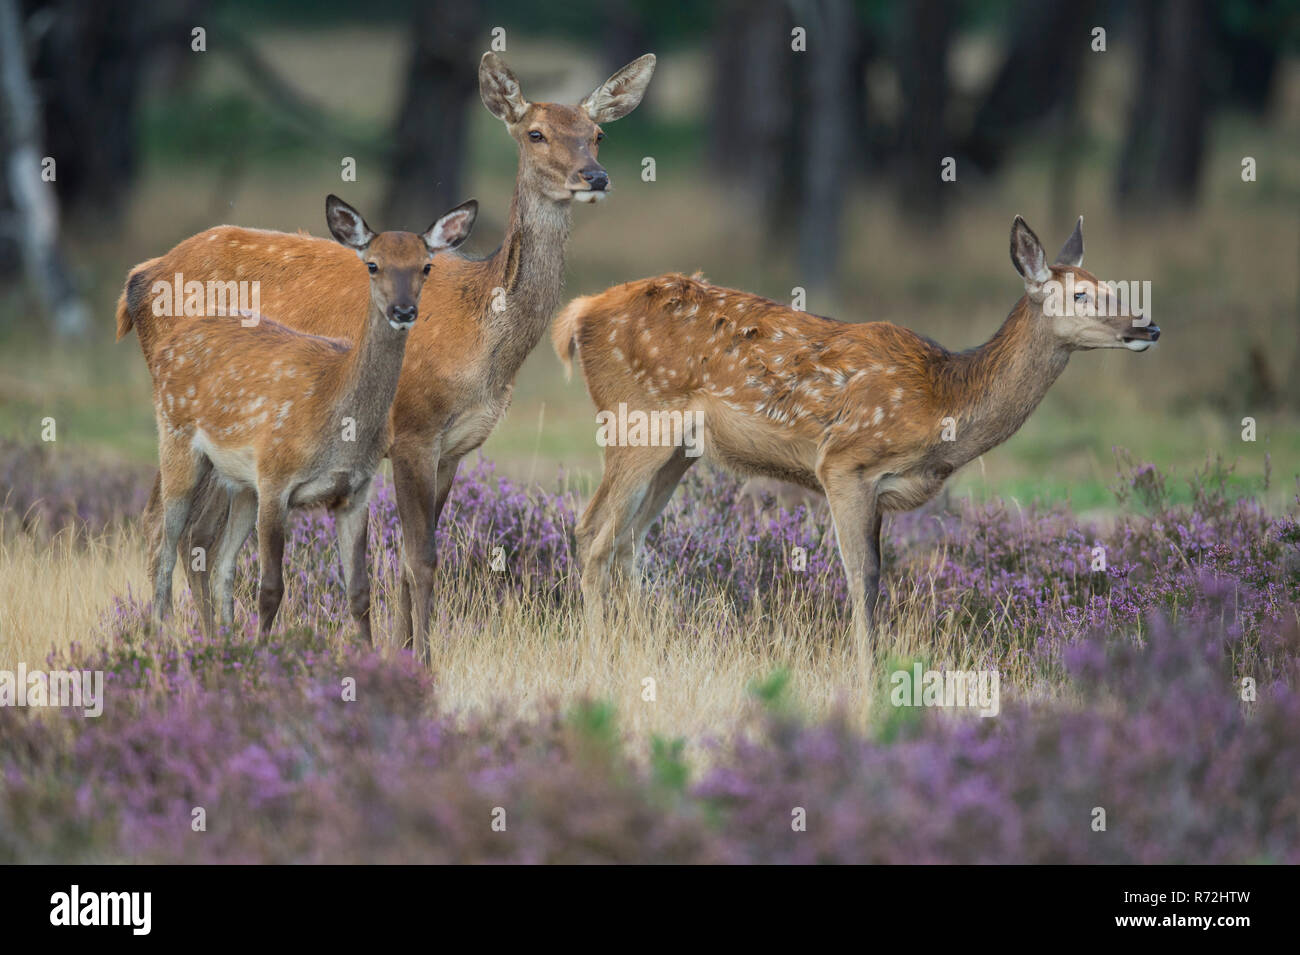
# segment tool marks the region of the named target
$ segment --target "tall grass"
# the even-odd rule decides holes
[[[345,606],[328,515],[297,514],[288,547],[289,590],[273,637],[257,638],[252,549],[240,559],[236,629],[202,638],[188,594],[178,593],[176,622],[159,634],[148,622],[143,545],[129,515],[133,493],[83,497],[95,507],[47,508],[48,524],[3,512],[1,662],[105,672],[105,714],[0,707],[0,858],[9,861],[1022,861],[1117,862],[1300,861],[1294,783],[1300,746],[1300,533],[1294,519],[1229,494],[1225,469],[1206,468],[1177,505],[1161,472],[1131,461],[1116,480],[1120,516],[1095,526],[1064,510],[968,503],[895,518],[888,525],[882,624],[866,671],[849,648],[843,577],[823,511],[753,508],[725,473],[694,472],[647,541],[644,589],[600,636],[583,633],[571,542],[577,502],[570,493],[517,485],[482,462],[461,475],[443,517],[431,666],[390,644],[400,538],[390,487],[382,481],[372,502],[371,546],[379,650],[358,646]],[[997,671],[1002,687],[996,719],[895,706],[890,678],[916,661],[928,668]],[[54,463],[41,479],[72,494],[80,479],[133,487],[132,476],[67,477]],[[31,514],[46,506],[38,488],[16,486],[9,496]],[[0,466],[20,476],[29,451],[12,446]],[[807,569],[794,570],[793,547],[806,549]]]

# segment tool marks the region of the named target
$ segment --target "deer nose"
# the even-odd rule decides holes
[[[584,170],[581,174],[583,179],[587,182],[593,191],[603,191],[607,189],[609,182],[609,177],[605,170],[599,167],[592,169]]]
[[[413,305],[393,305],[390,309],[390,317],[394,322],[403,323],[409,323],[414,322],[417,314],[417,307]]]

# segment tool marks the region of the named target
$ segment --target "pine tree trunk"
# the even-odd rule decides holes
[[[401,228],[421,228],[447,208],[463,200],[462,160],[467,150],[468,112],[477,99],[477,76],[479,49],[476,43],[483,13],[479,5],[458,0],[423,0],[415,13],[411,27],[414,44],[394,133],[389,182],[383,206],[383,220]]]

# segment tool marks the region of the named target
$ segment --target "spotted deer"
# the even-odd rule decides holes
[[[886,322],[851,324],[802,312],[758,296],[674,274],[627,283],[567,304],[553,324],[553,344],[567,371],[576,357],[596,408],[694,413],[701,422],[703,455],[743,474],[775,477],[826,495],[851,593],[855,640],[863,658],[868,651],[881,567],[880,538],[883,513],[913,509],[936,495],[951,472],[1015,434],[1077,350],[1101,348],[1147,349],[1159,336],[1159,327],[1127,316],[1104,317],[1113,290],[1083,269],[1082,217],[1052,266],[1030,227],[1017,215],[1011,230],[1011,261],[1024,280],[1025,293],[992,339],[974,350],[955,353],[905,328]],[[605,446],[604,475],[576,530],[588,628],[603,627],[603,599],[615,570],[627,581],[646,532],[696,458],[661,442],[659,446]],[[1054,282],[1062,282],[1073,272],[1075,307],[1044,309]]]
[[[435,562],[435,529],[461,459],[484,442],[509,407],[515,376],[559,307],[573,202],[598,202],[612,191],[610,178],[597,159],[606,124],[629,114],[639,103],[652,76],[656,57],[648,54],[620,69],[577,105],[527,101],[517,79],[499,55],[486,53],[478,69],[483,104],[504,126],[518,148],[518,172],[503,244],[484,260],[437,255],[422,296],[421,318],[412,330],[392,412],[392,444],[385,450],[391,460],[403,542],[403,575],[395,638],[400,646],[414,640],[417,653],[425,658]],[[259,282],[261,306],[284,325],[307,332],[356,339],[367,293],[364,276],[344,266],[348,252],[329,241],[309,236],[223,226],[189,237],[163,256],[133,268],[118,305],[118,331],[134,319],[146,356],[153,351],[152,282],[178,274],[196,281],[239,279]],[[211,548],[221,537],[227,514],[221,494],[204,493],[187,529],[186,545]],[[372,640],[369,580],[358,574],[349,590],[349,607],[364,640]],[[349,525],[343,546],[356,566],[365,566],[366,534]],[[191,585],[202,601],[211,600],[207,574],[190,572]],[[158,526],[157,486],[146,516],[147,529]]]
[[[260,561],[259,628],[269,633],[283,595],[282,570],[286,515],[289,508],[323,503],[335,512],[345,580],[350,586],[367,572],[348,545],[353,534],[366,534],[369,484],[389,444],[389,415],[423,286],[435,253],[459,245],[470,233],[478,205],[473,199],[448,212],[420,236],[405,232],[374,233],[354,209],[332,194],[325,204],[330,231],[340,244],[357,255],[346,268],[368,277],[369,293],[356,343],[299,332],[255,313],[206,317],[160,329],[149,362],[159,434],[162,531],[154,564],[154,614],[160,624],[169,613],[175,553],[200,481],[210,473],[228,493],[226,528],[214,561],[217,592],[222,602],[222,624],[233,624],[233,573],[238,551],[256,523]]]

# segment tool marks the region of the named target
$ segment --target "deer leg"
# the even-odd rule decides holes
[[[429,454],[412,455],[393,455],[393,468],[396,494],[403,535],[403,558],[402,591],[398,617],[398,647],[411,643],[419,660],[428,661],[428,624],[431,613],[431,600],[436,558],[436,527],[461,459],[431,459]]]
[[[159,556],[159,548],[164,538],[163,522],[162,518],[163,510],[161,492],[161,470],[156,474],[146,506],[141,518],[142,530],[149,543],[148,562],[148,575],[151,582],[157,579]]]
[[[433,576],[436,565],[436,529],[459,466],[460,458],[450,459],[440,459],[436,475],[436,488],[431,517],[426,527],[426,556],[421,568],[422,576],[416,579],[422,589],[414,590],[415,608],[413,624],[421,639],[427,638],[429,621],[431,616]]]
[[[607,448],[605,475],[579,520],[575,530],[576,555],[580,572],[580,586],[584,611],[586,632],[589,636],[603,631],[603,607],[604,571],[592,558],[599,533],[603,526],[605,512],[608,508],[612,484],[609,480],[611,456]]]
[[[402,533],[402,550],[400,570],[400,590],[399,605],[395,623],[395,645],[400,649],[413,643],[413,620],[412,579],[408,556],[414,548],[416,538],[423,539],[424,515],[421,474],[424,461],[422,454],[414,458],[401,456],[394,452],[391,457],[396,501]]]
[[[188,547],[184,535],[179,543],[180,551],[178,558],[182,561],[194,600],[202,632],[209,636],[215,634],[216,607],[208,569],[199,570],[194,567],[192,556],[194,548],[202,545],[194,544]]]
[[[159,494],[161,526],[154,564],[154,619],[160,626],[170,614],[173,571],[177,557],[177,546],[191,508],[197,483],[211,466],[207,458],[186,447],[175,446],[163,450]]]
[[[880,588],[880,579],[883,568],[881,537],[883,522],[883,510],[877,501],[873,524],[868,536],[868,557],[867,566],[869,570],[866,580],[865,604],[868,623],[874,623]]]
[[[827,496],[851,596],[855,639],[860,661],[865,664],[869,659],[874,610],[878,599],[880,564],[879,538],[881,525],[876,476],[867,476],[858,468],[825,472],[819,475]]]
[[[370,614],[371,602],[367,560],[368,526],[369,508],[368,503],[370,487],[368,482],[366,487],[353,497],[346,506],[335,510],[336,535],[350,611],[363,642],[374,645]]]
[[[221,604],[220,624],[227,627],[234,627],[234,577],[238,554],[256,523],[258,508],[257,492],[247,489],[241,489],[230,494],[227,519],[219,540],[211,571],[214,582],[214,588]]]
[[[679,448],[655,475],[626,535],[620,535],[615,563],[627,580],[634,580],[636,553],[643,548],[645,538],[650,527],[666,506],[681,479],[698,458],[686,456],[684,449]]]
[[[193,562],[193,547],[202,547],[209,558],[214,554],[214,544],[220,536],[226,509],[226,494],[207,472],[196,484],[185,527],[177,544],[181,551],[177,556],[182,563],[199,615],[200,625],[209,636],[213,633],[215,610],[209,560],[204,560],[204,570],[196,569]],[[156,475],[142,519],[144,532],[150,543],[148,572],[151,580],[157,579],[159,545],[163,539],[162,470]]]
[[[180,555],[194,599],[198,608],[201,625],[209,636],[213,633],[216,608],[213,571],[229,509],[233,502],[231,496],[210,472],[197,485],[185,532],[182,536],[182,551]],[[193,552],[197,547],[204,553],[203,570],[194,567]]]
[[[259,634],[264,637],[269,634],[283,597],[283,558],[285,542],[286,496],[279,488],[258,488],[258,510],[256,519],[259,547],[260,580],[259,587]]]
[[[611,568],[623,538],[631,542],[635,533],[635,518],[645,503],[659,469],[667,464],[676,448],[633,448],[610,446],[606,448],[605,471],[601,483],[578,524],[576,533],[581,571],[581,587],[589,636],[599,633],[604,627],[604,598],[611,582]]]

